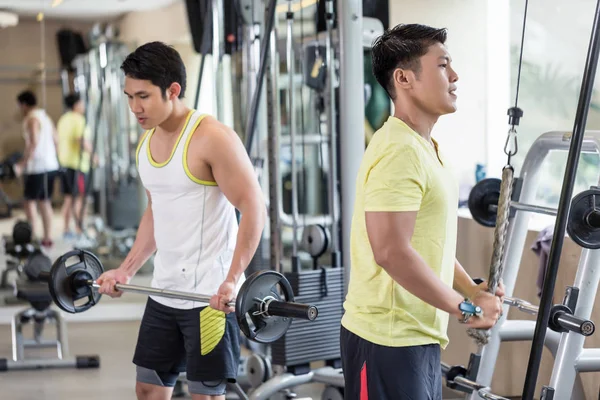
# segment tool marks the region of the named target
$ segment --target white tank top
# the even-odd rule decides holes
[[[38,142],[34,151],[27,163],[25,173],[30,174],[37,174],[59,170],[59,165],[53,136],[54,130],[52,121],[45,111],[41,109],[34,109],[26,119],[23,126],[24,136],[28,141],[28,134],[26,126],[29,119],[34,118],[38,120],[40,125],[40,129],[38,138]]]
[[[156,163],[152,158],[149,145],[155,130],[147,131],[140,141],[137,151],[137,162],[141,181],[151,196],[154,227],[154,234],[157,250],[154,260],[154,271],[151,286],[157,288],[190,292],[213,296],[228,274],[235,247],[238,225],[234,207],[227,199],[215,182],[200,180],[193,176],[187,166],[187,152],[191,138],[204,116],[193,109],[189,114],[169,159],[163,163]],[[203,303],[152,296],[153,300],[170,307],[182,309],[187,309],[208,305]],[[239,280],[238,291],[244,279]]]

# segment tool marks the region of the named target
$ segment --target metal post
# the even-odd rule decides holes
[[[355,183],[365,146],[364,117],[365,113],[364,96],[363,45],[362,0],[338,0],[338,6],[340,41],[340,94],[339,98],[340,110],[340,136],[344,139],[340,141],[341,175],[341,212],[343,264],[346,269],[346,278],[349,274],[350,262],[350,230],[355,198]],[[347,277],[345,284],[347,288]]]
[[[556,389],[555,395],[555,399],[570,398],[577,374],[577,361],[580,357],[582,353],[585,340],[585,336],[575,332],[567,332],[562,334],[560,343],[555,360],[552,374],[550,382],[550,386]],[[580,290],[576,307],[573,314],[579,318],[590,319],[595,300],[600,278],[600,250],[594,250],[584,249],[582,252],[574,284]]]
[[[564,240],[566,224],[583,140],[588,112],[600,53],[600,0],[598,0],[594,19],[578,105],[574,124],[572,141],[569,151],[552,244],[549,257],[548,266],[545,274],[539,312],[527,370],[523,392],[523,400],[532,400],[534,396],[549,316],[552,306],[552,301],[562,248]]]
[[[281,201],[279,157],[280,120],[279,95],[277,76],[279,66],[277,54],[277,30],[273,25],[269,31],[265,31],[265,35],[269,34],[269,38],[265,37],[263,43],[269,43],[268,51],[263,60],[262,53],[260,67],[267,78],[267,91],[266,96],[268,148],[269,197],[270,243],[271,265],[274,270],[280,272],[282,268],[281,262],[283,247],[281,241],[281,224],[279,208]],[[256,99],[258,108],[258,95],[262,87],[258,83],[253,101]],[[246,150],[251,152],[251,141],[246,143]],[[258,109],[250,110],[256,116]],[[272,10],[266,10],[267,14]],[[251,133],[246,131],[247,136]],[[256,117],[252,120],[256,121]]]
[[[245,146],[248,154],[250,154],[252,148],[255,131],[260,98],[265,75],[265,71],[267,67],[267,59],[270,49],[271,32],[275,29],[275,20],[277,0],[270,0],[266,9],[265,20],[264,39],[261,45],[260,54],[260,60],[258,76],[256,87],[253,95],[246,125],[245,136]]]
[[[328,194],[329,212],[332,220],[331,231],[331,248],[332,258],[331,263],[333,267],[338,267],[341,265],[340,254],[340,242],[338,238],[340,234],[339,201],[339,186],[337,132],[337,106],[334,78],[336,74],[335,55],[335,51],[333,43],[334,4],[332,0],[326,0],[326,26],[327,30],[326,41],[326,64],[327,68],[326,76],[327,88],[325,98],[325,105],[327,121],[327,132],[329,139],[329,187]]]
[[[292,0],[288,0],[287,25],[287,36],[286,41],[287,61],[286,59],[288,78],[288,99],[287,114],[290,140],[291,142],[291,180],[292,188],[291,192],[292,230],[292,270],[299,273],[298,242],[297,234],[298,228],[298,185],[296,152],[297,148],[296,139],[295,97],[295,63],[293,39],[293,29],[294,15],[292,9]]]
[[[223,5],[222,0],[212,0],[213,46],[212,56],[213,72],[213,86],[214,114],[218,120],[222,121],[224,117],[223,96],[221,93],[223,89],[223,80],[221,62],[221,58],[223,47],[224,32],[223,27],[224,23],[223,14]]]

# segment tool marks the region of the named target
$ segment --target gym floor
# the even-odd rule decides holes
[[[12,371],[0,374],[0,387],[2,391],[0,398],[14,400],[27,400],[38,399],[51,400],[80,399],[97,400],[111,399],[118,400],[135,399],[135,368],[131,361],[137,337],[140,313],[143,309],[143,298],[135,295],[98,304],[94,318],[83,319],[88,313],[67,317],[67,328],[69,352],[70,356],[81,355],[98,355],[100,359],[100,368],[87,370],[65,369],[54,369],[23,371]],[[9,317],[25,305],[13,305],[0,308],[0,354],[0,358],[10,358],[12,353]],[[322,384],[312,384],[296,388],[297,400],[321,400]],[[0,235],[6,235],[10,233],[15,220],[23,217],[17,210],[13,218],[0,221]],[[68,244],[59,239],[49,254],[52,259],[70,249]],[[117,321],[103,319],[99,314],[109,315],[114,305],[128,311],[119,312],[121,320]],[[54,219],[54,238],[61,238],[62,222],[57,210]],[[37,357],[52,356],[50,350],[27,351],[26,356]],[[457,398],[456,393],[445,388],[444,399]],[[149,276],[140,276],[135,283],[149,284]],[[50,339],[55,332],[53,326],[49,326],[45,331],[46,336]],[[24,331],[24,337],[31,337],[31,326],[27,326]],[[4,290],[1,297],[10,296],[10,291]],[[3,260],[0,260],[0,271],[4,268]],[[237,399],[234,394],[227,399]]]

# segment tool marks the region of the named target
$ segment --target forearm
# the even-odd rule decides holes
[[[416,251],[411,247],[404,249],[398,249],[395,254],[390,255],[384,262],[379,263],[397,283],[414,295],[429,304],[452,315],[459,316],[460,314],[458,307],[463,300],[462,296],[442,281],[433,271]]]
[[[242,214],[237,236],[236,244],[230,269],[226,279],[237,283],[248,266],[258,247],[260,241],[266,218],[266,212],[264,202],[260,201],[256,201],[241,210]]]
[[[460,263],[455,259],[453,288],[467,298],[471,298],[478,290],[478,286],[464,269]]]
[[[141,219],[135,241],[130,251],[123,262],[120,267],[130,277],[134,276],[156,250],[156,245],[154,237],[153,216],[151,206],[149,204]]]

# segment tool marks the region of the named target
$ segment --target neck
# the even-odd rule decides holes
[[[412,102],[404,102],[397,99],[394,103],[395,113],[394,111],[394,116],[407,124],[412,129],[430,143],[431,141],[431,133],[435,124],[440,116],[430,114],[420,108]]]
[[[176,100],[174,103],[173,109],[171,113],[168,118],[158,126],[165,132],[170,133],[174,132],[179,133],[179,131],[182,119],[185,119],[190,110],[190,109],[183,104],[183,102]]]

